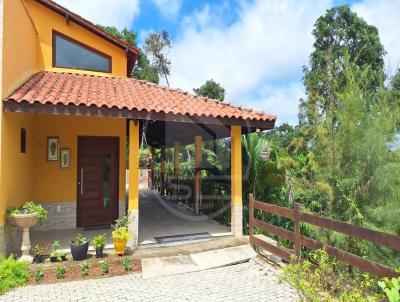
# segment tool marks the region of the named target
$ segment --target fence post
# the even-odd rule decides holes
[[[253,227],[254,223],[254,198],[253,194],[249,194],[249,233],[250,245],[254,231]]]
[[[294,206],[294,229],[295,249],[295,254],[298,260],[301,260],[301,233],[300,229],[301,219],[300,205],[299,203],[295,203]]]

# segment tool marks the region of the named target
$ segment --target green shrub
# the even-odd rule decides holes
[[[44,273],[42,269],[41,268],[37,268],[34,273],[34,278],[37,283],[38,283],[43,279],[44,275]]]
[[[56,275],[57,279],[64,279],[65,277],[66,272],[66,268],[63,264],[59,264],[57,267],[56,271]]]
[[[87,262],[86,261],[80,264],[81,274],[83,277],[88,275],[89,273],[89,266]]]
[[[79,246],[85,244],[87,241],[86,237],[85,237],[81,234],[80,233],[76,235],[71,242],[72,242],[72,244]]]
[[[338,264],[335,260],[331,260],[325,250],[317,250],[309,254],[312,261],[304,260],[300,263],[293,259],[292,263],[285,267],[282,280],[291,284],[298,292],[301,301],[337,301],[350,302],[373,301],[378,301],[378,296],[370,293],[374,283],[367,274],[359,275],[353,272],[351,275],[343,272],[337,275],[337,268]]]
[[[128,226],[129,224],[133,219],[129,214],[117,219],[116,219],[114,224],[111,226],[113,227],[112,236],[113,239],[122,240],[128,240],[131,238],[132,234],[129,230],[128,232]]]
[[[108,274],[109,272],[109,263],[106,261],[99,261],[102,271],[103,275]]]
[[[132,269],[132,264],[128,257],[125,257],[124,261],[123,259],[123,264],[125,271],[131,271]]]
[[[35,203],[35,202],[31,201],[27,202],[20,208],[13,207],[8,209],[6,215],[8,220],[12,215],[19,214],[32,214],[36,213],[37,214],[39,219],[39,223],[41,224],[47,219],[48,211],[40,204]]]
[[[2,294],[8,290],[18,286],[22,286],[26,284],[29,278],[28,263],[24,261],[19,261],[15,260],[13,256],[9,256],[7,259],[4,255],[0,254],[0,294]]]
[[[104,234],[99,234],[92,239],[91,244],[93,247],[93,248],[97,250],[103,248],[106,244],[106,235]]]
[[[121,227],[114,229],[112,232],[112,238],[118,240],[128,240],[131,238],[132,234],[126,227]]]
[[[400,277],[396,277],[398,278],[394,278],[388,279],[390,278],[385,278],[378,282],[378,284],[384,293],[387,299],[391,302],[400,302]]]
[[[36,245],[32,250],[33,255],[37,257],[40,256],[41,256],[44,254],[44,250],[43,247],[42,247],[38,245]]]
[[[64,252],[59,250],[60,246],[60,244],[58,240],[56,240],[52,242],[50,246],[50,257],[57,257],[57,261],[61,262],[62,261],[62,257],[63,257],[67,254]]]

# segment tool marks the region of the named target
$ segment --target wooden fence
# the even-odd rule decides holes
[[[393,235],[347,223],[302,212],[298,203],[295,204],[293,209],[286,208],[271,204],[255,200],[252,194],[250,194],[249,201],[249,229],[250,243],[254,246],[260,247],[278,256],[287,261],[291,261],[292,256],[296,255],[298,259],[301,259],[301,248],[304,247],[314,250],[315,249],[325,248],[328,254],[341,262],[358,268],[363,271],[382,277],[391,277],[400,275],[395,270],[389,267],[366,259],[328,244],[323,243],[302,235],[300,228],[302,222],[307,223],[330,230],[373,242],[386,247],[400,251],[400,237]],[[264,212],[288,218],[294,221],[294,230],[291,231],[269,224],[254,217],[254,211],[257,209]],[[264,231],[288,240],[294,242],[294,253],[287,249],[273,245],[259,238],[254,235],[254,228],[258,228]]]

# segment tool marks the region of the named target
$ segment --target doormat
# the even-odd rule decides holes
[[[212,236],[210,233],[206,232],[201,232],[203,233],[195,233],[178,235],[166,236],[158,237],[154,237],[154,238],[157,242],[158,243],[168,243],[180,241],[185,241],[192,240],[203,239],[212,238]]]
[[[98,225],[94,226],[90,226],[84,227],[84,231],[98,230],[109,229],[110,229],[110,225]]]

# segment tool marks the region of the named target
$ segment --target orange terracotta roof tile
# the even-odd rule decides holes
[[[276,116],[259,111],[243,108],[226,103],[195,95],[175,89],[160,86],[146,81],[130,78],[122,78],[104,77],[70,73],[43,72],[34,75],[4,101],[48,104],[81,105],[133,110],[149,112],[159,112],[183,115],[234,119],[272,122],[276,121]]]

